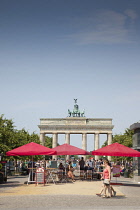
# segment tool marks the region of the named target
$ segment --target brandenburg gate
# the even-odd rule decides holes
[[[93,134],[93,146],[95,150],[99,149],[99,138],[100,134],[106,134],[107,136],[108,145],[112,143],[112,130],[114,126],[112,124],[112,119],[108,118],[86,118],[85,115],[85,111],[80,112],[79,107],[77,103],[77,99],[74,99],[75,102],[73,111],[68,110],[68,116],[65,118],[41,118],[40,121],[40,125],[37,126],[40,128],[40,140],[42,144],[43,145],[44,145],[45,139],[45,134],[52,134],[52,139],[53,137],[52,144],[52,148],[56,147],[58,142],[58,135],[61,134],[65,134],[65,143],[70,144],[70,134],[82,134],[82,138],[81,140],[82,144],[82,149],[87,150],[87,135],[89,134]],[[98,159],[98,156],[95,156],[95,159]],[[54,159],[58,156],[53,156]],[[92,152],[93,148],[91,148]]]

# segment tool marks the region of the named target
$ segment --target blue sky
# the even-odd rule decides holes
[[[81,110],[85,109],[85,114],[87,118],[112,118],[114,127],[113,134],[118,134],[123,133],[132,124],[140,120],[139,112],[140,98],[140,39],[140,0],[119,0],[115,1],[109,0],[50,0],[0,0],[0,96],[1,100],[0,107],[0,112],[7,118],[13,120],[17,129],[24,128],[30,132],[40,133],[38,127],[41,118],[63,118],[67,117],[67,109],[73,109],[74,102],[73,98],[78,98],[78,103]],[[81,135],[75,135],[71,137],[71,144],[76,146],[81,147]],[[92,150],[93,146],[93,136],[89,135],[88,140],[88,150]],[[106,140],[106,136],[102,135],[100,145]],[[59,139],[59,143],[64,143],[64,134]]]

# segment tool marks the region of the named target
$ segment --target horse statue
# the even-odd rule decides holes
[[[72,113],[68,108],[68,114],[70,118],[72,114]]]
[[[84,109],[81,113],[81,117],[85,117],[85,111]]]

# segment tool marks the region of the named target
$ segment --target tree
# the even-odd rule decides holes
[[[132,137],[134,132],[127,128],[128,129],[126,129],[124,134],[116,135],[113,136],[113,142],[112,140],[113,143],[117,142],[124,145],[128,147],[132,147]]]
[[[32,134],[28,134],[30,133],[24,129],[19,130],[15,129],[15,127],[13,121],[8,119],[4,118],[4,115],[1,115],[0,118],[0,154],[1,152],[4,156],[4,159],[13,159],[13,157],[8,157],[5,155],[7,151],[8,151],[26,144],[31,142],[40,143],[39,136],[39,135],[34,133],[34,131]],[[52,143],[52,139],[48,137],[46,137],[46,146],[51,148]],[[26,159],[26,158],[30,159],[31,158],[26,156],[24,157],[14,156],[14,159]],[[35,157],[38,159],[42,158],[42,156],[37,156],[39,157]]]
[[[113,136],[112,137],[112,143],[115,143],[116,142],[124,145],[128,147],[132,147],[132,137],[134,133],[134,132],[127,128],[124,133],[125,134],[116,134]],[[107,143],[107,139],[102,146],[103,147],[109,145]]]
[[[24,129],[20,130],[15,130],[16,146],[15,144],[14,148],[27,144],[27,143],[34,142],[39,144],[40,143],[39,136],[33,132],[32,134],[28,134],[30,133]]]
[[[9,119],[4,118],[4,115],[1,115],[0,118],[0,153],[4,153],[11,149],[13,144],[16,141],[14,137],[16,136],[14,135],[15,133],[13,122],[12,120],[7,120]]]
[[[51,148],[52,148],[52,137],[45,136],[45,145],[44,146]]]

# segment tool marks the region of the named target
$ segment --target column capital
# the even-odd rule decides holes
[[[111,130],[110,132],[107,132],[107,134],[112,134]]]

